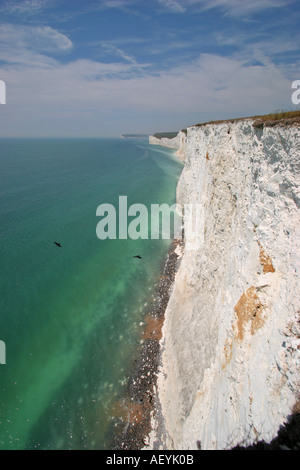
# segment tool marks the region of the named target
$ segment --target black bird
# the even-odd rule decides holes
[[[59,243],[55,242],[54,243],[59,247],[61,247],[61,245]]]
[[[143,258],[139,255],[135,255],[134,258],[142,259]]]

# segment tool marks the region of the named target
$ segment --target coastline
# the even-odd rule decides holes
[[[154,300],[144,318],[144,326],[141,338],[143,342],[141,350],[135,361],[135,367],[128,383],[124,399],[121,408],[117,414],[122,415],[126,425],[120,426],[116,433],[115,438],[114,450],[139,450],[146,449],[149,445],[149,436],[153,428],[153,418],[157,426],[161,426],[160,412],[156,397],[157,383],[159,368],[161,361],[161,350],[160,341],[162,337],[162,329],[164,321],[165,313],[167,307],[181,259],[183,246],[183,240],[179,239],[174,239],[167,254],[161,273]]]
[[[160,283],[152,321],[147,322],[143,335],[147,339],[135,377],[128,388],[129,395],[136,406],[134,420],[128,421],[119,449],[140,450],[194,449],[221,450],[260,448],[267,449],[299,449],[299,406],[297,366],[299,362],[299,310],[294,294],[297,290],[297,259],[292,256],[291,246],[299,246],[293,217],[297,217],[298,202],[294,178],[297,161],[297,129],[294,134],[279,126],[268,126],[262,131],[253,120],[241,120],[236,122],[209,124],[204,130],[198,125],[190,129],[187,147],[188,159],[177,187],[177,200],[206,204],[206,241],[196,253],[185,253],[182,260],[173,243],[169,253],[163,275],[167,272],[167,282]],[[278,161],[282,164],[288,162],[288,170],[279,181],[286,181],[287,187],[293,188],[290,193],[283,192],[283,186],[275,186],[274,178],[278,178]],[[275,230],[283,219],[287,230],[280,231]],[[160,291],[167,296],[160,306]],[[283,143],[288,139],[290,143],[289,153]],[[265,185],[265,181],[272,181],[273,185]],[[266,162],[262,170],[261,161]]]
[[[134,359],[135,365],[128,381],[123,399],[116,405],[117,409],[114,410],[115,416],[121,418],[116,426],[116,430],[114,434],[114,441],[113,450],[144,450],[160,448],[164,446],[164,442],[160,442],[164,437],[165,433],[158,395],[160,370],[162,365],[162,344],[165,315],[175,282],[175,278],[178,271],[183,254],[184,246],[184,230],[179,238],[173,239],[166,255],[162,261],[161,269],[159,275],[159,281],[155,286],[155,293],[144,314],[144,323],[140,339],[141,348],[139,348]],[[184,164],[185,148],[185,143],[182,138],[183,132],[179,132],[180,138],[175,147],[167,143],[152,143],[149,138],[150,144],[168,148],[174,151],[174,156]]]
[[[297,233],[299,213],[298,187],[296,183],[299,141],[299,129],[293,126],[268,126],[259,129],[251,119],[189,128],[186,146],[186,163],[177,188],[177,200],[182,204],[202,204],[205,210],[204,236],[201,244],[185,250],[165,315],[162,348],[162,367],[158,379],[158,392],[163,414],[163,422],[167,432],[156,423],[150,436],[151,449],[219,450],[245,448],[258,444],[266,448],[284,445],[289,449],[299,448],[299,441],[295,437],[299,420],[299,377],[297,370],[299,363],[299,320],[298,285],[299,261],[295,255],[300,240]],[[284,425],[288,434],[285,442],[279,434]],[[191,218],[187,212],[184,225],[188,226]],[[283,181],[290,192],[283,191]]]

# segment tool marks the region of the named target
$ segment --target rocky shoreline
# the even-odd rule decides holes
[[[183,241],[178,239],[173,241],[168,253],[160,279],[154,301],[148,313],[145,314],[144,325],[142,336],[143,343],[141,351],[135,362],[135,367],[132,375],[129,380],[122,408],[123,423],[117,429],[115,440],[114,450],[139,450],[147,446],[147,438],[151,430],[151,422],[153,417],[158,415],[159,411],[156,405],[155,395],[157,383],[157,376],[160,363],[160,342],[165,311],[167,307],[170,295],[180,261],[180,252],[183,246]]]

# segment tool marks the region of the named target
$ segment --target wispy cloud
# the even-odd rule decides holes
[[[127,53],[122,49],[118,47],[111,43],[106,42],[102,44],[102,48],[109,53],[110,57],[114,56],[127,62],[138,68],[143,68],[149,66],[149,64],[139,64],[135,58],[131,55]]]
[[[246,112],[258,113],[271,111],[277,106],[278,100],[283,103],[290,99],[290,83],[279,69],[271,63],[259,66],[247,66],[240,58],[229,59],[209,54],[203,54],[187,67],[176,67],[171,70],[158,73],[154,76],[146,73],[139,75],[132,63],[119,63],[109,64],[88,60],[78,60],[65,64],[56,63],[46,70],[42,65],[39,69],[24,66],[22,71],[18,70],[0,68],[1,77],[6,81],[10,100],[8,110],[15,111],[12,125],[7,116],[1,132],[8,126],[17,133],[28,133],[33,127],[32,123],[37,122],[39,134],[60,135],[62,122],[64,122],[63,131],[72,134],[71,122],[83,123],[82,132],[96,135],[98,123],[103,122],[102,132],[106,133],[122,115],[126,116],[124,123],[133,118],[138,122],[141,116],[157,114],[158,117],[164,111],[175,115],[198,114],[200,120],[201,112],[211,117],[219,116],[223,111],[223,117],[242,115]],[[70,122],[65,121],[66,113],[73,118]]]
[[[6,16],[6,23],[0,25],[0,76],[7,84],[7,104],[1,115],[0,135],[110,135],[109,130],[117,127],[122,131],[147,131],[147,123],[162,128],[176,129],[174,120],[181,118],[183,127],[204,120],[270,112],[279,107],[290,107],[291,80],[299,77],[297,29],[287,30],[282,27],[275,30],[273,19],[265,24],[264,15],[255,22],[256,29],[250,32],[239,19],[248,17],[248,12],[258,12],[265,8],[283,7],[283,0],[243,0],[154,0],[142,8],[140,0],[97,0],[85,7],[79,22],[77,16],[64,25],[67,33],[43,24],[45,15],[30,18],[30,23],[18,25],[19,15],[13,21]],[[117,28],[122,18],[130,19],[124,28]],[[34,0],[17,4],[33,8]],[[293,24],[297,22],[289,12],[285,17]],[[133,16],[131,11],[141,9],[141,17]],[[178,15],[166,24],[169,12]],[[284,15],[273,15],[278,22]],[[57,16],[66,9],[53,11]],[[36,9],[44,3],[36,1]],[[84,33],[80,37],[79,30],[82,26]],[[119,9],[116,17],[113,9]],[[216,14],[218,22],[212,21]],[[215,14],[206,14],[211,9]]]
[[[202,10],[219,9],[226,14],[236,17],[241,17],[245,16],[265,10],[275,8],[283,8],[290,4],[295,3],[296,0],[228,0],[181,0],[182,5],[187,7],[198,6]]]
[[[17,1],[19,2],[13,1],[5,2],[0,9],[1,13],[2,12],[13,14],[21,14],[19,15],[25,14],[36,13],[43,9],[49,2],[51,0],[25,0],[21,1]]]
[[[71,81],[70,70],[76,75],[87,81],[97,80],[101,80],[105,77],[113,77],[117,76],[122,79],[137,73],[150,65],[145,63],[138,63],[134,56],[128,54],[122,49],[108,42],[102,42],[101,47],[109,58],[106,62],[86,59],[79,59],[63,63],[58,60],[63,53],[64,59],[66,53],[70,52],[73,48],[73,43],[66,35],[48,26],[30,26],[11,24],[8,23],[4,24],[0,24],[0,59],[4,64],[1,71],[11,70],[11,66],[18,70],[18,75],[22,78],[26,71],[29,73],[30,69],[34,67],[34,75],[39,73],[44,76],[42,69],[52,69],[56,71],[58,77],[67,74]]]
[[[283,8],[298,1],[296,0],[220,0],[157,0],[158,3],[172,13],[184,13],[192,11],[193,7],[200,11],[217,9],[227,15],[235,17],[244,17],[265,10],[275,8]]]
[[[184,13],[186,10],[184,6],[177,0],[158,0],[159,3],[169,11],[173,13]]]
[[[103,0],[99,2],[99,3],[109,8],[118,8],[126,6],[132,3],[134,3],[134,0]]]
[[[17,56],[30,52],[39,54],[41,52],[47,53],[54,52],[65,52],[70,50],[73,46],[72,41],[64,34],[48,26],[30,26],[5,23],[6,24],[0,24],[0,44],[1,42],[0,58],[9,62],[15,62]]]

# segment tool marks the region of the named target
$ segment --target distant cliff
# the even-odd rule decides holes
[[[203,215],[203,237],[200,245],[185,249],[166,312],[161,344],[162,366],[159,376],[157,397],[163,420],[150,436],[153,449],[160,442],[169,449],[229,449],[235,446],[246,446],[259,441],[270,442],[290,416],[299,411],[300,320],[299,316],[300,282],[300,227],[299,206],[300,202],[299,179],[300,131],[299,122],[263,123],[252,118],[190,127],[187,132],[167,140],[150,137],[149,143],[170,146],[185,155],[185,164],[177,189],[177,202],[182,205],[193,204],[201,206]]]
[[[152,145],[158,145],[176,150],[177,150],[177,154],[180,159],[184,161],[185,150],[186,138],[186,131],[182,130],[177,133],[168,133],[154,134],[153,136],[149,136],[149,143]]]
[[[122,133],[121,138],[136,139],[147,139],[149,138],[149,134],[123,134]]]

